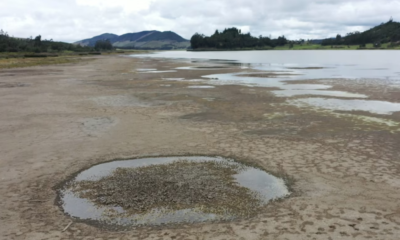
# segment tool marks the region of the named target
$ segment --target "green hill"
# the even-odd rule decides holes
[[[400,23],[391,20],[386,23],[383,23],[366,31],[362,32],[352,32],[347,34],[343,37],[339,35],[336,36],[336,38],[331,38],[323,40],[321,44],[324,45],[363,45],[371,43],[377,45],[377,46],[381,44],[388,43],[395,45],[400,41]]]
[[[386,43],[391,42],[395,42],[400,41],[400,23],[398,22],[390,21],[385,24],[382,24],[366,31],[361,34],[364,38],[368,39],[370,43],[377,42]]]
[[[136,33],[130,33],[124,34],[119,36],[114,34],[103,34],[92,38],[79,41],[75,43],[80,45],[87,46],[94,46],[97,40],[104,40],[108,39],[112,43],[114,47],[121,48],[149,49],[185,49],[190,46],[190,42],[182,37],[175,33],[170,31],[162,32],[152,30],[154,31],[144,31]]]

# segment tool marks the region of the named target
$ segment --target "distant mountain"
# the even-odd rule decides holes
[[[105,33],[104,34],[97,36],[94,37],[89,39],[85,39],[74,43],[74,44],[78,44],[82,46],[87,46],[94,47],[96,42],[99,40],[107,40],[107,39],[111,41],[119,36],[115,34]]]
[[[107,33],[88,39],[85,39],[74,43],[84,46],[91,46],[93,47],[98,40],[108,40],[112,43],[114,47],[120,48],[151,49],[185,49],[190,46],[190,42],[177,34],[173,32],[169,31],[162,32],[158,31],[144,31],[136,33],[129,33],[118,36],[118,35]]]

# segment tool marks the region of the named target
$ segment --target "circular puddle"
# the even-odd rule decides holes
[[[211,221],[227,221],[254,216],[271,200],[288,196],[290,193],[283,180],[256,168],[242,164],[233,160],[220,157],[209,157],[160,157],[115,161],[97,165],[81,172],[71,179],[64,183],[58,191],[59,197],[59,204],[66,214],[76,219],[98,226],[117,230],[123,228],[142,226],[155,226],[167,224],[178,224],[197,223]]]

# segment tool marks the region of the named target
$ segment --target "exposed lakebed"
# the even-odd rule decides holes
[[[397,66],[393,60],[397,55],[396,51],[259,51],[241,51],[237,52],[159,52],[155,54],[137,55],[133,57],[167,58],[171,61],[183,62],[186,67],[176,67],[170,70],[187,71],[209,70],[207,74],[202,75],[201,79],[165,78],[166,81],[176,80],[177,81],[196,82],[198,86],[208,85],[202,88],[213,88],[207,86],[232,85],[241,85],[249,88],[266,87],[270,93],[279,98],[286,98],[286,104],[304,109],[310,109],[328,111],[332,113],[336,111],[343,111],[355,115],[365,112],[375,114],[392,116],[395,112],[400,112],[400,105],[399,100],[393,93],[400,85],[400,79]],[[214,75],[211,70],[218,70]],[[382,95],[376,95],[380,90]],[[200,88],[190,86],[187,88]],[[394,120],[397,126],[398,120]],[[238,70],[234,73],[233,68]],[[175,78],[181,75],[174,75]],[[226,69],[230,71],[222,72]],[[346,83],[341,85],[341,81]],[[382,101],[382,96],[386,98]]]
[[[288,196],[290,193],[283,179],[278,178],[260,169],[245,165],[238,162],[220,157],[201,157],[172,157],[136,159],[110,162],[94,166],[79,173],[59,190],[60,204],[66,214],[74,218],[110,228],[121,228],[140,226],[154,226],[166,224],[196,223],[208,221],[226,221],[255,216],[259,211],[263,207],[271,200]]]

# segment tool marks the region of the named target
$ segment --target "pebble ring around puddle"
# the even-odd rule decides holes
[[[255,216],[269,201],[289,196],[290,192],[284,180],[276,177],[259,169],[242,164],[233,160],[220,157],[209,157],[173,157],[147,158],[116,161],[100,164],[83,171],[63,184],[58,190],[58,203],[65,213],[73,218],[96,226],[113,230],[127,229],[142,226],[153,226],[223,221],[227,221]]]

